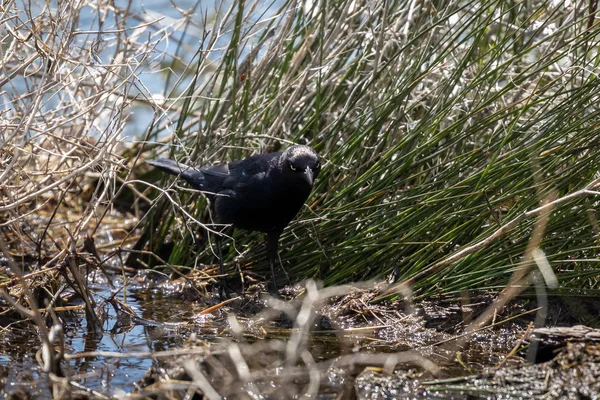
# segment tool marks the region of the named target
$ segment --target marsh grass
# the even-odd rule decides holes
[[[567,2],[510,3],[499,1],[426,3],[385,1],[380,3],[340,2],[284,2],[273,19],[257,19],[255,4],[239,2],[222,11],[188,68],[191,84],[176,86],[174,91],[190,95],[183,100],[169,148],[170,156],[199,166],[279,149],[293,142],[311,144],[327,161],[310,201],[282,238],[284,266],[293,278],[320,277],[330,284],[388,276],[401,282],[490,236],[516,217],[518,223],[476,251],[466,254],[414,283],[421,294],[456,293],[466,289],[500,290],[520,264],[537,216],[526,214],[555,190],[559,199],[596,182],[598,167],[598,29],[588,13]],[[592,190],[554,207],[541,246],[559,278],[561,291],[576,288],[593,294],[597,288],[597,196]],[[153,224],[161,239],[180,226],[169,262],[180,266],[215,261],[211,251],[193,253],[193,230],[169,216],[165,225]],[[259,236],[236,233],[227,257],[240,259],[247,270],[252,263],[262,272],[265,265]],[[190,193],[176,195],[184,208],[199,218],[206,217],[204,203],[194,207]],[[230,41],[218,49],[220,33]]]
[[[284,148],[291,143],[309,143],[326,161],[311,199],[282,237],[284,267],[293,280],[316,276],[329,284],[380,277],[399,282],[412,278],[419,295],[458,293],[465,289],[500,290],[520,266],[537,217],[532,213],[552,191],[557,199],[540,245],[560,281],[559,290],[596,293],[598,237],[596,181],[598,166],[598,30],[593,7],[582,11],[569,2],[508,3],[501,1],[422,3],[412,1],[344,2],[221,2],[212,7],[195,2],[179,19],[108,6],[98,9],[86,3],[58,2],[55,7],[12,1],[3,7],[2,82],[2,229],[8,246],[19,254],[38,253],[38,263],[59,264],[81,247],[86,236],[97,236],[116,204],[125,205],[142,224],[119,235],[114,247],[123,250],[135,239],[133,250],[145,252],[142,261],[189,267],[215,262],[212,247],[204,240],[208,231],[222,228],[210,223],[202,196],[168,182],[141,162],[162,154],[200,166]],[[227,261],[237,260],[245,271],[266,272],[261,235],[235,232],[227,250]],[[144,77],[152,73],[165,79],[162,94],[148,88]],[[77,24],[84,13],[92,13],[90,28]],[[167,240],[175,243],[169,255],[159,251]],[[116,265],[122,261],[114,251],[107,258]],[[586,187],[580,196],[568,196]]]

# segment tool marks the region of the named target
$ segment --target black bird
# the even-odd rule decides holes
[[[274,295],[278,295],[275,276],[275,263],[278,256],[278,244],[281,233],[296,215],[308,197],[321,168],[319,156],[311,147],[295,144],[284,151],[251,156],[245,159],[199,169],[193,168],[169,159],[159,159],[146,162],[164,171],[182,178],[195,188],[203,191],[210,201],[213,213],[217,223],[228,224],[238,228],[266,233],[268,259],[270,263],[272,284],[270,292]],[[216,239],[221,275],[224,275],[224,269],[220,236]],[[225,297],[224,281],[221,281],[219,294],[221,298]]]

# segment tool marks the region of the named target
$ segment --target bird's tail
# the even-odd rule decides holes
[[[204,178],[203,173],[199,170],[181,163],[165,158],[161,158],[156,160],[147,160],[146,162],[161,170],[170,174],[175,175],[183,179],[189,183],[195,188],[200,190],[204,190]]]

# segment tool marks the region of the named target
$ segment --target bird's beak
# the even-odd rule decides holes
[[[304,179],[312,186],[313,182],[313,171],[309,168],[311,167],[307,167],[304,172],[303,175]]]

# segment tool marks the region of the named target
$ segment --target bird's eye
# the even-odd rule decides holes
[[[298,169],[292,164],[290,164],[290,168],[292,171],[296,171]]]

